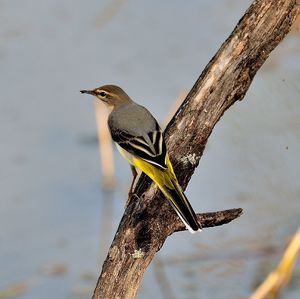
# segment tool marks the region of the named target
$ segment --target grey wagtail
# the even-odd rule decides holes
[[[108,119],[108,124],[112,138],[121,154],[130,164],[134,177],[134,181],[137,173],[135,168],[138,168],[152,179],[158,186],[165,196],[169,201],[188,230],[193,234],[197,231],[201,231],[201,227],[191,206],[178,182],[168,155],[167,150],[162,131],[156,120],[146,108],[134,102],[120,87],[113,85],[107,85],[91,90],[81,90],[81,92],[95,96],[106,104],[111,110]]]

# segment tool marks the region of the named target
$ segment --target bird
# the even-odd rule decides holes
[[[164,195],[169,201],[176,212],[188,230],[192,233],[199,232],[202,228],[192,207],[184,193],[177,179],[170,160],[163,133],[158,123],[152,114],[144,107],[134,102],[123,89],[115,85],[105,85],[91,90],[81,90],[81,94],[90,94],[106,104],[110,111],[108,118],[108,125],[112,139],[115,143],[120,153],[129,163],[131,167],[133,178],[129,193],[131,192],[137,173],[136,168],[145,173],[150,179],[156,183]]]

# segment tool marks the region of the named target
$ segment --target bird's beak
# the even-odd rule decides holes
[[[90,94],[95,96],[96,94],[94,90],[81,90],[79,91],[83,94]]]

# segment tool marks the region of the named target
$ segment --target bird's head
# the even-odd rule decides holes
[[[97,97],[98,99],[102,101],[109,106],[114,107],[119,106],[123,104],[131,101],[130,97],[119,87],[115,85],[106,85],[99,87],[92,90],[82,90],[80,91],[81,93],[90,94]]]

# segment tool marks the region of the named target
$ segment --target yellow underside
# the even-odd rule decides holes
[[[177,183],[177,180],[171,163],[169,159],[168,154],[166,160],[167,169],[163,170],[150,163],[146,161],[133,156],[133,155],[122,149],[118,144],[117,147],[122,156],[131,164],[139,169],[151,178],[159,187],[166,196],[169,197],[169,194],[166,194],[165,187],[164,189],[165,186],[171,189],[174,189],[172,182],[172,181]]]
[[[132,164],[138,168],[150,177],[160,188],[165,194],[164,187],[168,187],[170,189],[174,189],[172,182],[172,180],[178,181],[177,180],[174,173],[173,168],[168,156],[167,157],[167,169],[163,170],[146,161],[137,158],[133,158]]]
[[[121,154],[130,164],[139,169],[152,179],[155,182],[166,197],[168,199],[173,203],[175,210],[180,218],[186,226],[191,233],[195,233],[196,232],[192,229],[190,227],[184,219],[183,213],[178,205],[178,200],[182,201],[184,205],[188,206],[188,203],[178,182],[168,155],[167,153],[166,160],[167,169],[163,170],[156,166],[146,161],[136,157],[129,153],[123,149],[117,144],[117,147]],[[176,190],[176,194],[180,197],[175,200],[171,195],[169,190]]]

